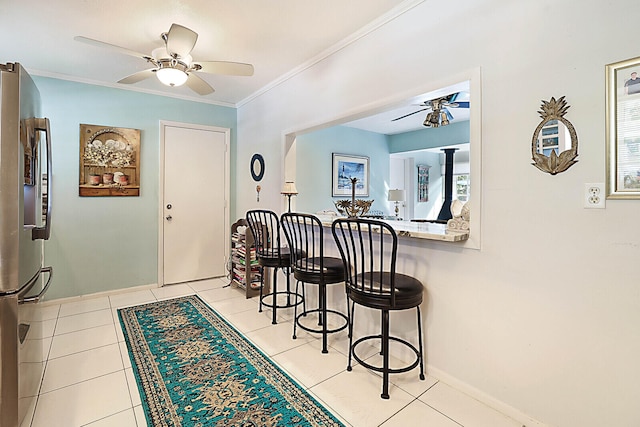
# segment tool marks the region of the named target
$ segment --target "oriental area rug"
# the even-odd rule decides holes
[[[118,312],[149,427],[178,426],[190,427],[223,426],[269,427],[282,426],[344,426],[333,415],[292,379],[197,296],[187,296],[179,298],[120,309]]]

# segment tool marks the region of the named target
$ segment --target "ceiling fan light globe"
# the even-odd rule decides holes
[[[181,70],[174,68],[161,68],[157,70],[156,75],[160,81],[162,83],[168,86],[174,87],[183,85],[188,79],[188,74]]]

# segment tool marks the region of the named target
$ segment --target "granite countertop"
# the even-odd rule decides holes
[[[434,240],[450,242],[458,242],[467,240],[469,237],[469,232],[447,230],[446,224],[423,222],[416,222],[397,220],[379,220],[390,224],[394,229],[398,236]],[[338,217],[327,215],[317,215],[324,226],[331,227],[332,221]]]

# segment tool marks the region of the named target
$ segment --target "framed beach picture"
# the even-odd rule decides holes
[[[606,88],[607,102],[606,131],[607,139],[607,198],[614,199],[640,199],[640,57],[607,65],[606,70],[607,83]]]
[[[355,196],[369,196],[369,157],[343,154],[333,153],[332,176],[332,197],[343,196],[352,196],[352,178],[357,178]]]

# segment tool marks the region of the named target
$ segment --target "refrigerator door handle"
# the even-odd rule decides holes
[[[37,227],[32,230],[32,240],[36,240],[40,239],[45,240],[49,240],[51,229],[51,205],[52,171],[51,145],[50,126],[49,118],[36,118],[34,121],[34,130],[39,131],[44,131],[46,136],[47,177],[47,182],[46,186],[47,192],[47,212],[44,227]]]
[[[48,273],[49,277],[45,285],[38,295],[28,297],[18,296],[18,304],[38,303],[47,291],[51,283],[52,277],[52,267],[42,267],[39,273],[36,277],[36,279],[43,273]],[[32,287],[30,286],[21,293],[26,293]],[[33,285],[37,280],[33,280],[30,285]]]

